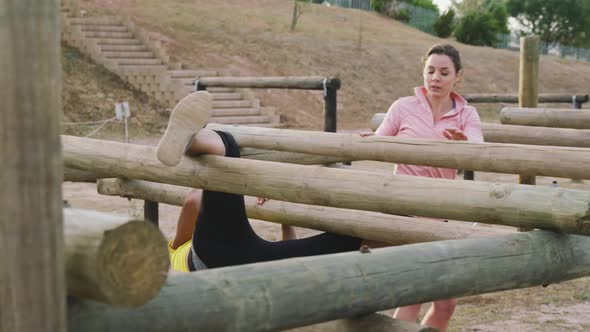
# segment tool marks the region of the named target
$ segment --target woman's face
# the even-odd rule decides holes
[[[424,78],[424,86],[426,87],[428,94],[434,97],[442,97],[449,96],[454,86],[460,79],[460,73],[456,72],[453,62],[449,56],[442,54],[431,54],[428,58],[425,64],[423,76]]]

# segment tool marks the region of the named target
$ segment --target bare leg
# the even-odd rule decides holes
[[[397,308],[393,316],[394,319],[398,319],[412,322],[416,323],[421,308],[421,304],[415,304],[417,305],[413,305]]]
[[[204,127],[209,117],[209,113],[212,106],[211,96],[206,92],[200,91],[188,95],[179,102],[174,108],[170,117],[166,131],[158,145],[156,154],[159,160],[163,163],[169,166],[174,166],[179,163],[189,140],[197,131]]]
[[[423,319],[422,324],[431,327],[438,329],[440,331],[445,331],[453,314],[456,307],[456,299],[450,299],[448,300],[444,300],[434,301],[432,306],[427,313]]]
[[[192,190],[186,197],[182,206],[177,225],[175,237],[171,245],[172,249],[177,249],[178,247],[192,239],[193,234],[197,219],[200,210],[202,193],[202,190]]]

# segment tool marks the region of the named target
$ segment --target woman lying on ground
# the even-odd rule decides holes
[[[185,201],[180,215],[175,238],[171,242],[169,246],[172,268],[181,271],[195,271],[204,269],[276,260],[295,257],[310,256],[358,250],[361,244],[361,239],[353,237],[326,233],[307,238],[272,242],[260,238],[253,230],[246,215],[243,195],[204,190],[191,192]],[[209,154],[236,158],[240,157],[239,147],[230,133],[203,129],[209,114],[211,103],[210,95],[205,92],[196,92],[186,97],[174,108],[166,131],[157,149],[158,159],[165,164],[171,166],[178,164],[183,154],[190,156]]]

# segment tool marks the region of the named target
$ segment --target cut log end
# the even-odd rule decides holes
[[[167,251],[163,250],[167,244],[158,228],[144,221],[134,220],[105,232],[103,241],[98,249],[97,260],[99,275],[97,275],[98,284],[101,288],[100,293],[104,295],[104,299],[99,300],[119,306],[135,307],[146,303],[157,295],[166,280],[169,264],[169,259]]]

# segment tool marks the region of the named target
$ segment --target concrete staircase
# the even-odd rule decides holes
[[[173,107],[178,101],[194,90],[194,82],[201,77],[222,76],[231,76],[226,71],[217,69],[191,70],[183,70],[181,64],[172,62],[160,43],[151,39],[145,31],[139,28],[130,20],[111,16],[97,17],[73,17],[72,11],[62,6],[62,39],[68,44],[79,49],[97,63],[102,65],[136,88],[147,93],[169,107]],[[207,88],[213,97],[213,107],[209,122],[215,123],[270,127],[281,127],[280,118],[272,107],[261,107],[260,102],[251,90],[227,88]]]

